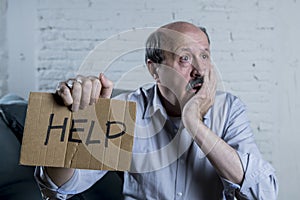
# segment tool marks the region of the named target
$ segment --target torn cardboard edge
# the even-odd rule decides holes
[[[55,99],[53,93],[46,93],[32,92],[30,94],[21,149],[20,164],[24,165],[60,167],[71,168],[107,170],[129,171],[132,157],[132,149],[136,115],[136,103],[134,102],[100,98],[97,103],[77,112],[72,112],[65,106],[60,105]]]

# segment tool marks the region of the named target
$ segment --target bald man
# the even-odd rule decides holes
[[[133,101],[137,102],[136,124],[131,167],[130,171],[124,173],[123,195],[125,199],[196,199],[200,200],[235,199],[276,199],[277,193],[277,181],[273,167],[263,159],[255,143],[243,103],[237,97],[225,92],[216,91],[217,84],[215,71],[211,61],[210,41],[205,29],[186,22],[174,22],[161,27],[151,34],[146,43],[146,53],[145,60],[149,71],[155,81],[154,85],[140,87],[136,91],[114,97],[117,99]],[[35,174],[45,196],[62,199],[83,191],[90,187],[106,173],[105,171],[37,167]],[[114,84],[101,73],[99,78],[78,76],[72,87],[68,87],[66,83],[62,82],[57,93],[64,101],[66,106],[71,106],[73,111],[84,109],[87,105],[97,102],[98,98],[110,98]]]

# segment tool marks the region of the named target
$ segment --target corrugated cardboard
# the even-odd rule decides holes
[[[51,93],[37,93],[35,92],[30,94],[21,149],[20,164],[24,165],[43,166],[106,170],[114,170],[125,171],[129,170],[132,156],[133,134],[134,134],[136,111],[136,104],[132,102],[108,99],[100,99],[97,103],[77,112],[72,112],[65,106],[59,105]]]

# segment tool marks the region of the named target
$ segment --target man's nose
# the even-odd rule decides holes
[[[191,74],[191,75],[195,76],[199,76],[204,74],[204,72],[206,69],[206,65],[198,59],[194,58],[193,60],[192,67],[193,68]]]
[[[201,76],[201,74],[194,66],[190,74],[190,76],[194,78],[197,77]]]

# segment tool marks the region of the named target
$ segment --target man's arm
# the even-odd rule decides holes
[[[206,70],[204,76],[204,81],[202,86],[198,93],[188,101],[184,107],[182,115],[183,122],[185,126],[196,142],[218,172],[220,176],[234,183],[239,184],[242,182],[244,176],[242,164],[235,150],[220,138],[207,127],[203,124],[203,117],[207,112],[209,108],[213,105],[215,99],[216,89],[216,85],[217,83],[213,66],[212,65],[211,70]]]
[[[243,167],[239,157],[235,149],[228,145],[225,141],[220,138],[207,127],[203,123],[199,123],[199,132],[195,136],[195,140],[215,168],[220,176],[232,182],[241,185],[244,175]]]
[[[107,171],[93,170],[89,170],[75,169],[70,179],[66,180],[62,180],[62,182],[67,181],[59,186],[53,180],[54,176],[56,176],[60,179],[66,176],[58,173],[64,171],[59,169],[61,168],[57,168],[53,171],[54,175],[51,179],[46,171],[45,167],[36,167],[35,172],[35,177],[39,185],[42,194],[45,199],[49,198],[50,199],[66,199],[74,195],[82,192],[91,187],[91,186],[105,175]],[[60,177],[57,175],[63,175]]]
[[[68,80],[73,80],[72,87],[68,86],[66,82],[61,82],[57,90],[57,94],[61,97],[63,101],[66,106],[71,106],[71,110],[75,112],[79,109],[84,109],[87,105],[91,105],[97,102],[99,98],[110,98],[112,93],[113,83],[108,79],[101,73],[98,78],[96,77],[85,77],[80,75],[73,79]],[[71,178],[75,170],[73,169],[47,167],[46,167],[46,172],[52,180],[57,186],[61,186]]]
[[[200,91],[186,104],[183,110],[183,123],[189,132],[215,168],[223,181],[225,194],[232,195],[237,195],[241,199],[276,199],[277,193],[277,182],[273,167],[267,162],[263,160],[255,143],[249,123],[245,113],[245,109],[242,103],[237,99],[231,99],[231,104],[230,113],[225,116],[217,116],[226,118],[227,123],[223,130],[219,130],[224,134],[221,138],[204,124],[202,120],[207,111],[214,103],[215,91],[215,82],[212,72],[209,77],[207,76],[206,81]],[[229,186],[228,189],[226,192],[226,186]]]
[[[59,187],[63,185],[65,183],[72,177],[74,173],[74,169],[68,168],[61,168],[49,167],[45,167],[45,170],[48,175],[55,184]]]
[[[224,141],[235,149],[240,159],[243,166],[244,173],[244,177],[242,182],[239,186],[241,187],[234,191],[239,199],[268,199],[272,200],[277,198],[278,190],[278,184],[274,168],[273,169],[272,165],[263,159],[259,150],[255,142],[254,136],[252,130],[250,126],[250,122],[247,116],[245,106],[238,98],[234,97],[230,101],[230,111],[228,112],[227,119],[222,136]]]
[[[235,149],[230,146],[214,133],[210,129],[204,125],[202,121],[198,121],[194,119],[190,125],[188,129],[191,134],[196,142],[203,152],[207,157],[218,172],[220,176],[232,182],[237,184],[241,184],[244,176],[243,167],[239,157]]]
[[[56,92],[61,97],[63,101],[66,106],[71,106],[71,110],[75,112],[80,109],[84,109],[87,105],[91,105],[97,102],[99,98],[110,98],[112,93],[113,83],[108,79],[101,73],[99,77],[90,77],[78,76],[73,79],[69,79],[71,82],[71,84],[66,82],[60,82]],[[73,181],[70,179],[78,179],[77,177],[73,178],[75,169],[66,168],[44,167],[39,167],[36,171],[36,177],[40,185],[44,185],[41,188],[47,189],[48,186],[49,191],[53,191],[59,193],[58,189],[65,184]],[[80,190],[86,186],[80,186],[80,183],[76,183],[80,189]],[[72,182],[70,187],[76,187]],[[87,172],[80,175],[90,174],[87,170]],[[94,177],[95,181],[98,175]],[[75,176],[79,176],[77,172]],[[89,183],[84,185],[90,185]],[[102,176],[102,173],[99,174]],[[75,190],[78,192],[78,189]],[[73,193],[74,191],[70,192]],[[65,193],[65,191],[62,192]]]

